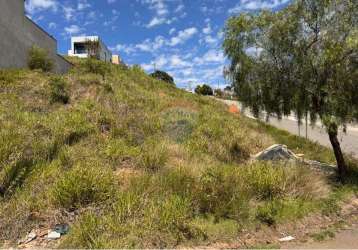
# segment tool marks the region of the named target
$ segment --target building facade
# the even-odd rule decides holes
[[[57,54],[57,41],[44,30],[25,15],[24,0],[0,0],[0,68],[27,68],[29,50],[34,46],[44,49],[48,52],[49,57],[54,61],[54,72],[59,73],[66,73],[71,68],[72,64],[70,63],[61,56]]]
[[[79,37],[72,37],[71,40],[71,48],[68,52],[69,57],[70,56],[75,56],[81,58],[87,58],[89,53],[88,54],[87,44],[89,41],[92,42],[98,42],[99,47],[98,50],[98,59],[105,62],[112,62],[112,53],[102,41],[98,36],[81,36]]]
[[[112,55],[112,63],[118,65],[124,65],[124,64],[119,55]]]

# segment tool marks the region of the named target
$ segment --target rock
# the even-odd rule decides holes
[[[55,225],[54,229],[52,229],[56,232],[62,234],[60,235],[64,235],[68,233],[69,229],[69,225],[66,223],[62,223],[64,224],[59,224]]]
[[[291,236],[285,236],[287,237],[280,238],[279,241],[282,242],[286,242],[290,241],[295,240],[295,238]]]
[[[37,238],[37,236],[36,232],[32,230],[30,233],[28,233],[26,237],[18,242],[19,245],[21,245],[29,243]]]
[[[256,160],[266,161],[285,160],[297,160],[300,158],[293,153],[293,152],[288,149],[286,145],[276,144],[255,155],[254,158]]]
[[[329,175],[334,174],[337,168],[336,166],[323,163],[317,161],[309,160],[302,158],[303,154],[299,154],[297,155],[292,152],[286,145],[276,144],[271,146],[265,150],[253,156],[253,160],[268,161],[275,161],[279,160],[284,161],[292,161],[302,163],[307,165],[311,168],[319,171]]]
[[[47,239],[52,240],[56,240],[60,238],[61,238],[61,234],[55,231],[49,231],[48,236],[47,234]]]

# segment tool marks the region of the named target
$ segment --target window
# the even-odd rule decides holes
[[[86,47],[84,43],[74,43],[74,54],[87,54],[87,52]]]

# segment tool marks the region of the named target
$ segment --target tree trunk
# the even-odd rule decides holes
[[[347,168],[342,151],[340,145],[338,138],[338,130],[336,125],[333,125],[333,128],[330,128],[328,132],[330,141],[333,149],[334,151],[335,156],[338,168],[338,173],[341,180],[343,180],[345,177],[347,173]]]

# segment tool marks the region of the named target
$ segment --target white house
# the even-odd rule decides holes
[[[91,41],[98,41],[99,43],[99,59],[106,62],[112,62],[112,54],[111,52],[98,36],[81,36],[79,37],[72,37],[71,40],[71,50],[68,51],[68,56],[74,56],[82,58],[87,58],[88,54],[86,46],[86,42]]]

